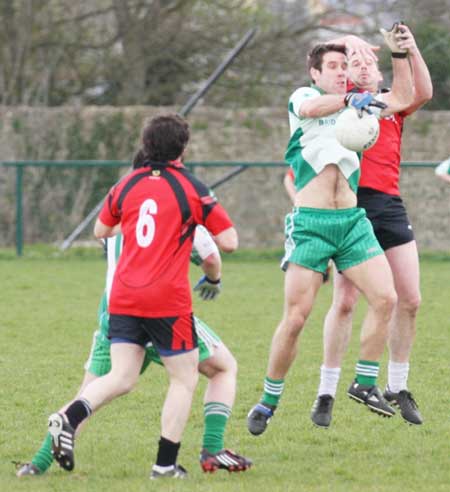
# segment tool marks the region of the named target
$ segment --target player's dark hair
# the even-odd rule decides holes
[[[176,114],[169,114],[158,116],[149,121],[144,127],[142,133],[142,147],[133,160],[133,167],[140,167],[135,165],[137,159],[138,161],[146,160],[160,162],[165,162],[175,160],[182,154],[186,147],[190,137],[189,125],[182,117]]]
[[[309,53],[307,58],[308,64],[308,72],[313,68],[322,72],[323,58],[326,53],[333,52],[338,52],[346,55],[346,50],[345,46],[340,44],[326,43],[322,43],[316,45]]]

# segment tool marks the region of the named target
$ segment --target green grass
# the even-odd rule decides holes
[[[318,383],[321,355],[321,323],[331,300],[331,286],[322,289],[302,339],[300,354],[289,374],[282,403],[266,434],[255,438],[246,430],[246,413],[260,397],[271,337],[282,311],[283,276],[278,268],[277,253],[243,254],[235,260],[224,262],[224,293],[213,303],[195,302],[196,313],[215,329],[234,353],[239,363],[237,401],[227,430],[226,445],[254,459],[254,469],[244,474],[202,475],[197,462],[202,433],[202,395],[205,383],[201,380],[180,451],[180,461],[190,472],[189,482],[150,482],[147,477],[155,457],[159,430],[160,410],[166,387],[166,379],[162,368],[150,366],[132,394],[115,401],[93,418],[77,442],[75,471],[69,474],[54,466],[46,476],[17,480],[11,460],[29,460],[46,434],[46,417],[73,396],[80,382],[96,322],[97,303],[103,288],[105,264],[98,252],[77,251],[61,255],[47,248],[27,249],[25,257],[19,260],[7,251],[0,252],[0,267],[2,286],[0,329],[2,340],[0,355],[0,491],[138,491],[151,490],[220,491],[356,491],[447,491],[450,483],[449,456],[449,412],[448,375],[449,323],[448,306],[450,267],[449,257],[427,255],[421,260],[423,304],[418,319],[418,333],[411,363],[410,386],[414,391],[425,419],[423,427],[409,427],[397,416],[390,420],[380,418],[348,399],[344,394],[353,376],[358,349],[359,326],[365,309],[363,303],[358,307],[352,343],[344,365],[332,425],[329,430],[315,429],[308,418]],[[382,364],[380,384],[384,385],[386,377],[386,355]],[[193,280],[201,274],[193,267]]]

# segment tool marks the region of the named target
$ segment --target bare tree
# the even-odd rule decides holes
[[[306,2],[283,0],[94,0],[87,2],[74,2],[70,0],[0,0],[0,102],[7,105],[19,104],[53,106],[65,104],[93,104],[132,105],[136,104],[179,105],[203,82],[224,55],[250,27],[259,26],[259,34],[208,95],[210,104],[230,106],[284,105],[288,92],[297,84],[306,82],[304,66],[306,54],[312,42],[322,39],[329,39],[337,33],[356,33],[374,41],[381,42],[377,29],[401,18],[414,26],[427,21],[446,30],[449,24],[450,0],[432,0],[428,2],[399,0],[367,0],[361,3],[354,0],[310,0]],[[436,42],[430,29],[431,44]],[[413,22],[409,18],[412,10],[415,14]]]

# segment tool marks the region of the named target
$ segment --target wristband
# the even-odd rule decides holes
[[[215,281],[210,279],[209,277],[205,276],[205,280],[209,283],[215,285],[219,284],[221,281],[221,279],[215,280]]]
[[[406,52],[402,53],[398,52],[392,52],[391,55],[392,58],[397,58],[402,59],[407,58],[408,53]]]

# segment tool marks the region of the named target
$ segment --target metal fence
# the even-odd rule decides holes
[[[16,226],[15,238],[16,252],[18,256],[22,256],[24,244],[23,235],[24,218],[23,215],[23,184],[26,177],[26,167],[36,167],[85,168],[99,167],[110,168],[126,167],[130,166],[130,161],[106,161],[91,160],[73,161],[20,161],[0,162],[0,167],[11,167],[16,169],[15,190]],[[191,161],[184,164],[194,172],[197,167],[208,168],[227,168],[231,170],[211,186],[216,187],[232,179],[238,174],[249,168],[278,168],[287,167],[286,162],[250,162],[228,161],[208,161],[199,162]],[[406,161],[401,164],[402,168],[412,167],[419,168],[434,168],[439,163],[435,161],[420,161],[414,162],[410,161]]]

